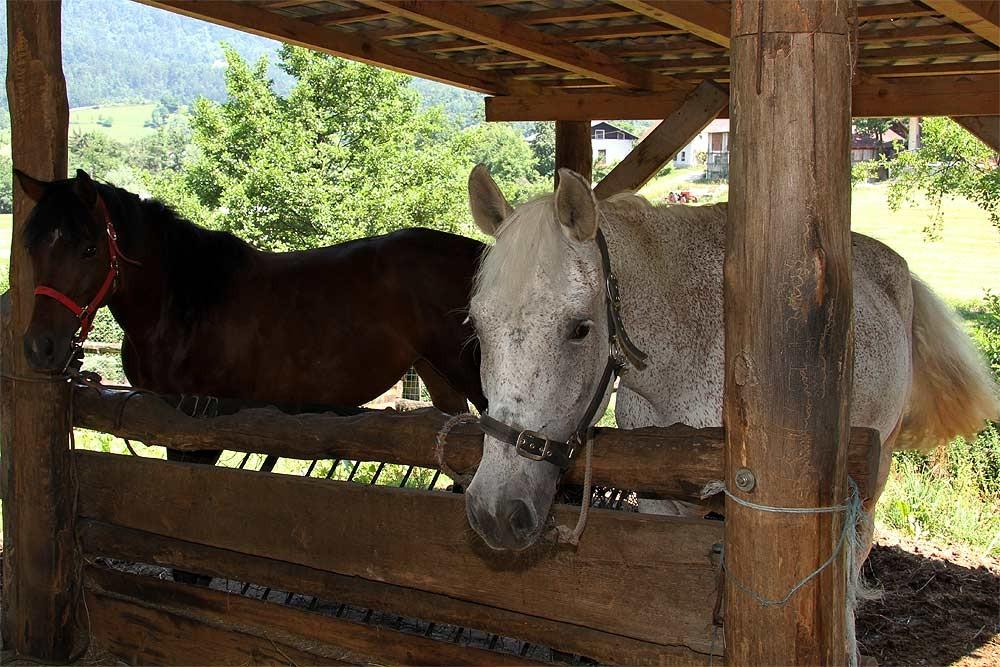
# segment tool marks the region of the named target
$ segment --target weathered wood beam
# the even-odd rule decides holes
[[[870,77],[860,73],[855,79],[852,102],[852,114],[856,117],[919,116],[967,116],[994,115],[1000,108],[1000,87],[994,74],[983,74],[955,76],[900,77]]]
[[[727,428],[725,486],[740,498],[760,504],[781,507],[823,507],[845,503],[848,424],[853,359],[849,149],[851,108],[848,3],[806,0],[793,3],[762,0],[733,1],[732,85],[733,122],[724,278],[726,363],[723,418]],[[726,499],[725,643],[729,665],[847,665],[844,549],[837,551],[846,518],[842,513],[793,515],[759,511]],[[802,579],[810,580],[784,604],[764,605],[748,590],[770,599],[780,599]],[[747,483],[746,469],[756,478],[752,485]]]
[[[925,4],[939,12],[949,19],[959,24],[978,35],[992,44],[1000,46],[1000,3],[995,0],[923,0]]]
[[[685,146],[689,143],[728,105],[729,96],[727,91],[709,82],[704,82],[697,87],[676,110],[671,113],[649,134],[593,189],[597,199],[605,199],[620,192],[637,190],[651,178]]]
[[[620,664],[658,666],[664,664],[704,667],[704,657],[683,647],[671,647],[632,639],[620,635],[465,601],[448,596],[356,577],[352,577],[272,559],[248,555],[91,520],[82,520],[79,528],[81,549],[88,558],[104,557],[182,569],[187,572],[268,586],[277,591],[291,591],[325,600],[432,622],[448,624],[514,637],[563,651],[587,656],[607,664]]]
[[[899,2],[890,4],[858,6],[857,14],[859,21],[871,21],[889,19],[921,17],[935,15],[935,11],[917,3],[911,2]]]
[[[590,126],[590,119],[570,121],[556,121],[555,128],[555,185],[558,185],[558,169],[567,168],[575,171],[589,181],[592,177],[593,157]]]
[[[2,322],[0,406],[3,488],[3,548],[4,565],[2,631],[4,648],[43,664],[62,663],[72,655],[79,625],[79,567],[74,540],[75,479],[68,441],[70,396],[67,384],[49,380],[31,370],[23,353],[22,337],[30,321],[34,304],[32,267],[24,238],[25,227],[34,205],[15,178],[13,226],[10,253],[10,302]],[[61,55],[61,1],[47,2],[7,2],[7,64],[6,83],[10,110],[12,166],[36,178],[50,180],[66,178],[69,111]]]
[[[930,26],[922,26],[865,31],[860,31],[857,36],[859,42],[864,44],[869,43],[881,43],[899,41],[907,41],[945,39],[960,37],[966,37],[972,39],[980,39],[977,35],[959,26],[949,25],[932,25]]]
[[[507,91],[505,82],[491,73],[462,66],[405,49],[389,46],[369,37],[344,31],[336,31],[264,10],[245,3],[228,2],[221,0],[137,0],[145,4],[232,28],[412,75],[454,85],[483,93]]]
[[[871,76],[892,78],[897,77],[949,75],[955,76],[972,74],[995,73],[1000,72],[1000,59],[995,58],[991,60],[969,61],[962,62],[914,65],[892,65],[866,66],[859,69],[863,74]]]
[[[605,53],[581,47],[554,36],[521,24],[514,19],[498,16],[463,3],[434,0],[363,0],[366,4],[412,20],[446,30],[456,35],[481,42],[617,86],[633,89],[654,89],[675,85],[669,78],[655,75],[644,69],[620,60]]]
[[[693,2],[689,0],[615,0],[617,4],[672,26],[680,28],[706,40],[727,48],[730,46],[730,13],[722,6],[705,2]]]
[[[469,528],[463,495],[374,486],[99,453],[75,451],[80,479],[79,516],[208,546],[420,590],[660,644],[683,646],[704,654],[709,650],[717,571],[711,552],[723,533],[719,522],[591,509],[586,530],[577,548],[567,549],[548,543],[514,556],[494,553]],[[580,508],[557,506],[553,515],[558,524],[574,525]],[[618,609],[642,609],[643,613],[608,613]],[[321,513],[322,521],[305,520]]]
[[[434,438],[448,417],[432,407],[404,413],[373,411],[343,418],[330,413],[290,414],[273,409],[246,409],[237,413],[206,419],[189,417],[154,395],[141,394],[130,397],[122,410],[128,391],[103,389],[99,392],[88,388],[75,391],[73,412],[76,426],[101,431],[132,440],[162,445],[185,451],[232,450],[275,455],[303,460],[322,459],[370,460],[438,468]],[[695,429],[679,426],[631,430],[597,429],[592,467],[594,483],[695,501],[706,483],[721,476],[723,429]],[[878,434],[867,429],[853,429],[850,452],[851,474],[857,481],[864,497],[868,497],[879,458]],[[482,434],[475,426],[457,426],[448,437],[447,463],[459,472],[469,473],[478,465],[482,450]],[[583,479],[582,465],[575,465],[567,473],[565,482],[579,485]]]
[[[954,117],[953,120],[959,124],[982,141],[995,152],[1000,152],[1000,116],[996,115],[990,116],[970,116]]]
[[[993,115],[1000,106],[1000,88],[993,74],[975,74],[956,76],[905,76],[896,78],[880,73],[878,77],[862,75],[867,70],[862,67],[852,89],[852,112],[855,117]],[[490,121],[575,120],[588,118],[661,119],[665,109],[673,109],[684,100],[684,93],[674,91],[661,93],[632,94],[603,92],[554,93],[487,97],[485,101],[486,119]],[[720,117],[729,117],[725,109]]]
[[[362,22],[386,16],[386,12],[374,9],[361,7],[357,9],[314,15],[299,19],[318,25],[348,25],[354,23]]]
[[[898,47],[863,48],[860,52],[858,58],[860,62],[882,59],[897,61],[907,59],[928,59],[952,57],[977,56],[996,53],[997,48],[979,41],[948,44],[937,44],[922,46]]]
[[[499,656],[489,651],[430,639],[419,635],[361,623],[202,587],[194,587],[156,578],[90,566],[85,571],[89,603],[93,602],[95,636],[114,655],[129,657],[131,664],[236,665],[244,664],[345,665],[495,665]],[[539,663],[510,656],[510,664],[525,665]]]

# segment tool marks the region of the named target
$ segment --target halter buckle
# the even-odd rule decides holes
[[[619,284],[615,274],[612,272],[607,274],[606,283],[606,290],[608,298],[615,308],[620,305],[621,301],[619,286]]]
[[[551,441],[538,433],[528,430],[524,430],[519,433],[515,444],[515,450],[520,456],[536,461],[544,461],[548,459],[551,453],[550,445]]]

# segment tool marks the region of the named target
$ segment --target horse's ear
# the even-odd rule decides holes
[[[14,167],[13,172],[21,189],[30,199],[36,203],[43,197],[49,183],[34,178]]]
[[[500,224],[514,211],[492,178],[485,164],[477,164],[469,176],[469,205],[475,223],[482,232],[490,236],[495,236]]]
[[[74,192],[89,209],[93,209],[96,205],[97,199],[97,189],[95,184],[87,172],[81,169],[77,169],[76,176],[74,180],[73,187]]]
[[[597,203],[589,182],[579,174],[569,169],[562,168],[558,170],[559,182],[556,191],[556,215],[563,231],[571,240],[582,241],[589,241],[595,238],[598,229],[597,214]]]

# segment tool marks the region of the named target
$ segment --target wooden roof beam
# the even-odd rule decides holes
[[[925,4],[994,45],[1000,46],[1000,2],[993,0],[923,0]]]
[[[682,29],[706,40],[727,48],[730,46],[730,13],[722,7],[704,2],[693,2],[689,0],[614,0],[617,4],[664,23]]]
[[[996,115],[990,116],[976,116],[952,117],[959,124],[982,141],[995,152],[1000,152],[1000,116]]]
[[[890,78],[897,77],[945,75],[955,75],[985,73],[1000,73],[1000,61],[995,58],[993,60],[979,61],[967,61],[951,63],[947,63],[908,65],[886,65],[861,67],[861,72],[873,76]]]
[[[245,3],[228,2],[223,0],[137,0],[144,4],[247,32],[404,73],[458,86],[483,93],[505,93],[508,89],[506,83],[495,74],[460,65],[404,49],[393,47],[359,34],[333,30],[261,9]]]
[[[709,82],[703,82],[651,132],[609,173],[594,187],[594,194],[599,199],[605,199],[621,192],[637,190],[651,178],[685,146],[693,140],[729,103],[729,93],[724,89]],[[669,110],[663,109],[665,116]]]
[[[525,26],[510,18],[498,16],[463,3],[434,0],[362,0],[365,4],[414,21],[440,28],[458,36],[479,41],[554,66],[624,88],[645,90],[675,86],[676,82],[598,51],[581,47],[549,34]]]
[[[936,11],[913,2],[900,2],[898,3],[869,6],[863,6],[858,8],[857,14],[859,21],[868,21],[903,18],[908,18],[921,17],[935,15]]]
[[[995,74],[923,76],[892,78],[875,78],[859,70],[852,92],[853,97],[852,112],[855,117],[929,116],[994,116],[1000,108],[1000,91]],[[557,92],[550,89],[539,95],[519,95],[487,97],[485,101],[487,121],[568,120],[582,120],[594,118],[661,119],[665,110],[678,108],[691,89],[637,94],[615,91],[573,92]],[[718,117],[728,117],[728,110],[724,110]]]

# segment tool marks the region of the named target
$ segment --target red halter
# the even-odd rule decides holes
[[[98,214],[103,220],[108,240],[109,254],[109,269],[105,279],[97,293],[89,303],[83,306],[78,305],[74,300],[62,292],[47,286],[37,286],[34,291],[35,295],[48,297],[54,299],[73,313],[78,319],[80,323],[79,332],[73,341],[79,346],[87,338],[96,312],[103,304],[105,298],[117,288],[120,273],[119,260],[123,261],[136,266],[141,266],[140,262],[131,259],[124,255],[118,246],[116,232],[104,201],[98,193],[96,203]]]

